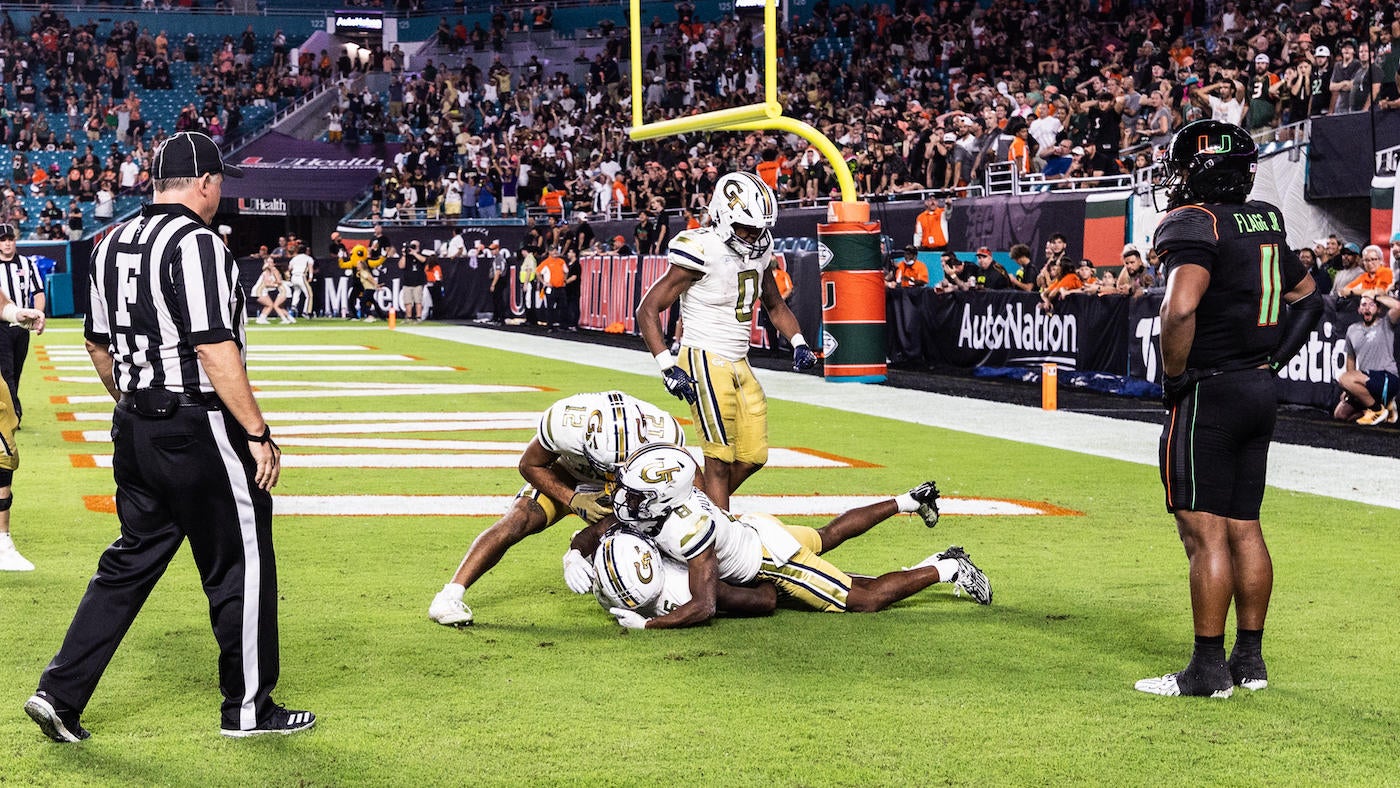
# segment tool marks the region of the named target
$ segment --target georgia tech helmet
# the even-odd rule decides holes
[[[616,475],[617,488],[613,495],[614,511],[620,522],[644,526],[653,525],[663,520],[690,496],[698,469],[696,461],[686,450],[669,443],[651,443],[633,453]]]
[[[656,544],[649,538],[633,529],[623,526],[611,529],[603,537],[593,559],[597,579],[594,589],[595,596],[604,609],[621,607],[631,611],[651,605],[661,596],[665,585],[664,558]]]
[[[1258,151],[1256,143],[1244,129],[1236,125],[1209,119],[1202,119],[1186,124],[1174,135],[1165,152],[1163,163],[1168,170],[1168,176],[1162,186],[1166,191],[1168,209],[1194,203],[1243,203],[1252,187],[1257,167]]]
[[[643,445],[647,439],[645,416],[635,401],[631,401],[620,392],[610,391],[601,395],[605,400],[587,412],[583,450],[585,459],[600,478],[611,479],[617,468],[627,460],[628,456]]]
[[[713,226],[721,239],[737,253],[758,258],[772,246],[771,230],[776,222],[777,202],[773,191],[755,174],[743,171],[725,174],[716,183],[708,209]],[[741,232],[752,237],[742,237]]]

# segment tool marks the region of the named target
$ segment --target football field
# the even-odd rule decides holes
[[[0,575],[0,785],[836,785],[1394,785],[1400,742],[1400,683],[1395,680],[1400,511],[1394,460],[1277,449],[1263,516],[1277,575],[1265,642],[1270,688],[1221,701],[1159,698],[1132,691],[1134,680],[1184,667],[1191,645],[1185,562],[1153,465],[1157,427],[758,371],[769,392],[771,463],[744,487],[734,508],[771,511],[789,522],[821,526],[832,513],[937,479],[946,515],[935,530],[901,515],[828,555],[847,572],[873,574],[913,564],[953,543],[963,545],[993,583],[996,604],[983,608],[939,585],[877,614],[819,614],[787,609],[764,619],[723,619],[690,631],[622,630],[595,602],[564,587],[560,559],[578,522],[572,519],[522,543],[465,595],[477,622],[459,631],[430,623],[425,611],[475,536],[492,522],[522,483],[514,466],[544,408],[567,393],[618,388],[688,418],[644,353],[465,327],[388,328],[331,321],[249,329],[249,372],[285,457],[274,526],[280,582],[282,673],[276,700],[318,713],[317,728],[300,736],[231,740],[218,735],[217,654],[196,569],[183,549],[131,629],[82,720],[93,738],[74,746],[49,743],[21,710],[62,636],[101,551],[118,533],[111,502],[110,401],[88,363],[76,321],[57,321],[33,343],[21,393],[26,409],[12,513],[16,545],[39,569]]]

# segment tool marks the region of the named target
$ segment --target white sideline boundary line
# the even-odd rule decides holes
[[[1156,467],[1161,425],[992,402],[879,385],[857,384],[830,384],[813,375],[755,369],[769,399],[788,401],[1059,449]],[[1400,479],[1400,459],[1275,442],[1269,454],[1268,484],[1274,487],[1400,510],[1400,496],[1375,480]],[[413,326],[399,329],[404,333],[555,360],[566,359],[574,363],[658,378],[655,361],[643,351],[606,346],[589,346],[586,355],[561,352],[580,343],[537,336],[465,326]],[[657,400],[666,396],[657,378]]]

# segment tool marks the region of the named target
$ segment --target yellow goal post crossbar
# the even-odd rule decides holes
[[[643,77],[641,0],[630,0],[629,19],[632,126],[628,131],[630,138],[638,141],[709,130],[751,131],[758,130],[777,130],[794,134],[815,146],[833,168],[840,188],[842,203],[856,203],[858,198],[850,168],[833,142],[812,125],[782,115],[782,108],[777,99],[777,25],[776,0],[765,0],[764,19],[764,79],[765,101],[758,104],[729,108],[649,123],[643,121]]]

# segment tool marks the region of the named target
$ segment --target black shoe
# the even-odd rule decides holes
[[[1180,672],[1155,678],[1142,679],[1135,683],[1136,690],[1152,694],[1168,696],[1186,696],[1225,699],[1231,696],[1234,688],[1229,669],[1225,663],[1219,663],[1204,668],[1193,662]]]
[[[939,491],[934,481],[927,481],[909,491],[909,495],[920,505],[916,512],[928,528],[936,526],[940,518],[940,513],[938,505]]]
[[[1267,670],[1261,655],[1257,654],[1246,655],[1235,652],[1230,657],[1228,664],[1233,684],[1252,691],[1265,689],[1268,683],[1267,678]]]
[[[223,736],[239,738],[270,734],[288,735],[309,729],[315,725],[315,714],[309,711],[288,710],[283,706],[277,705],[268,719],[251,729],[232,729],[225,727],[220,730]]]
[[[56,742],[67,743],[82,741],[90,737],[90,733],[79,724],[79,713],[61,706],[48,692],[39,690],[25,703],[24,710],[50,739]]]

